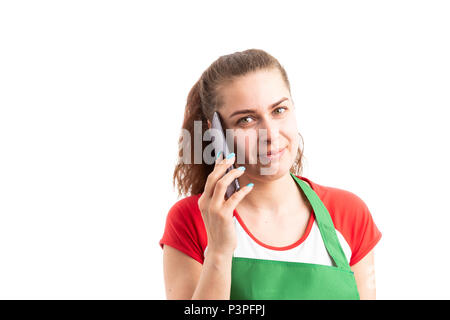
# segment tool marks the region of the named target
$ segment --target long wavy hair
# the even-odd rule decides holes
[[[250,49],[243,51],[221,56],[207,68],[189,92],[185,109],[184,118],[181,131],[189,132],[190,141],[186,141],[181,133],[178,143],[179,148],[178,159],[173,175],[173,186],[177,188],[178,193],[178,197],[185,195],[186,196],[195,195],[203,192],[207,178],[214,168],[214,164],[208,164],[203,161],[199,164],[183,161],[187,155],[183,154],[185,143],[194,146],[194,121],[201,121],[202,126],[202,137],[208,128],[207,120],[211,121],[213,113],[219,109],[221,105],[219,91],[222,87],[231,82],[237,77],[243,76],[253,71],[278,69],[290,93],[291,92],[290,85],[286,71],[276,59],[265,51],[258,49]],[[299,146],[296,158],[290,170],[290,172],[296,175],[301,175],[303,168],[302,164],[303,154],[303,138],[299,132],[302,142],[302,147]],[[209,142],[200,139],[196,142],[201,144],[202,155],[205,148]],[[188,158],[193,159],[193,148],[187,148],[192,151]]]

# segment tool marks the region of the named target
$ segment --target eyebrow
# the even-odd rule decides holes
[[[233,113],[228,117],[231,118],[236,115],[243,114],[251,113],[255,113],[255,110],[251,109],[244,109],[237,111]],[[289,99],[287,97],[283,97],[282,99],[277,102],[274,103],[268,107],[268,111],[269,110],[280,104],[282,102]]]

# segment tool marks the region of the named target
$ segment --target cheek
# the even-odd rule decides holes
[[[237,134],[234,138],[234,148],[237,152],[236,154],[237,156],[236,161],[240,164],[245,164],[243,163],[249,164],[253,163],[257,157],[257,139],[256,135],[253,131],[249,131],[242,134]]]
[[[300,137],[297,130],[294,131],[290,132],[289,133],[289,149],[291,161],[295,161],[295,159],[297,156],[299,148],[301,142]]]
[[[286,122],[283,128],[283,136],[285,137],[289,144],[289,148],[291,151],[295,151],[298,149],[300,138],[297,123],[294,117],[289,117]]]

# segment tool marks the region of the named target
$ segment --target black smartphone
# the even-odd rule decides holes
[[[225,134],[220,116],[217,112],[214,112],[212,121],[211,125],[211,129],[217,129],[220,134],[212,134],[212,140],[215,156],[217,157],[218,152],[221,151],[224,159],[230,152],[226,141]],[[232,183],[228,186],[226,192],[225,197],[226,201],[232,194],[240,189],[239,183],[237,179],[234,179]],[[225,174],[234,169],[234,165],[229,166],[225,173]]]

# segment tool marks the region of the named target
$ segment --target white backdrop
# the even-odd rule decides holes
[[[450,154],[448,149],[450,97],[450,5],[448,1],[228,1],[5,1],[0,3],[0,299],[165,299],[162,265],[162,251],[158,244],[163,232],[167,211],[178,199],[171,182],[177,154],[177,142],[188,92],[205,68],[221,55],[252,48],[263,49],[276,57],[287,70],[297,111],[299,127],[305,143],[306,166],[303,175],[317,183],[349,190],[364,200],[383,236],[375,250],[378,299],[449,299],[449,236],[450,210],[447,204]]]

